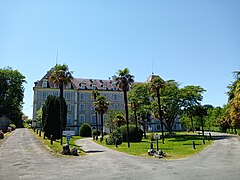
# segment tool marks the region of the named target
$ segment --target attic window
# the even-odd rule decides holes
[[[42,83],[42,88],[47,88],[47,80],[45,78]]]
[[[105,84],[103,84],[103,90],[107,90],[107,85]]]
[[[85,89],[86,85],[86,83],[80,83],[80,89]]]
[[[69,82],[66,87],[67,89],[71,89],[71,83]]]
[[[95,90],[97,89],[97,86],[96,85],[92,85],[92,89]]]

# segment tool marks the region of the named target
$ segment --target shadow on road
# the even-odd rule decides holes
[[[96,153],[103,152],[105,151],[99,150],[90,150],[88,151],[83,151],[86,153]]]

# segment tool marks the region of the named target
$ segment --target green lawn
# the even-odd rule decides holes
[[[166,159],[175,159],[187,157],[197,153],[201,151],[209,145],[214,141],[211,141],[205,140],[205,145],[202,144],[202,136],[199,136],[195,134],[177,133],[178,134],[174,137],[165,138],[165,144],[162,144],[160,139],[159,142],[159,149],[166,153],[167,155]],[[128,154],[142,156],[148,156],[147,151],[150,147],[150,140],[146,139],[148,140],[143,139],[141,142],[137,143],[130,143],[130,148],[127,147],[127,143],[124,143],[116,148],[115,145],[106,145],[106,141],[104,140],[101,144],[98,140],[98,143],[112,149],[119,151],[124,152]],[[193,139],[196,145],[196,149],[193,149],[192,143]],[[156,143],[154,140],[154,149],[156,149]]]
[[[33,132],[38,139],[46,145],[46,147],[48,147],[53,153],[57,155],[61,155],[62,149],[62,145],[60,144],[60,140],[53,141],[53,143],[51,146],[50,141],[50,140],[46,138],[47,139],[43,139],[43,133],[42,133],[40,138],[39,135]],[[81,155],[85,154],[80,147],[76,144],[75,145],[75,141],[82,138],[83,137],[77,136],[72,136],[72,137],[69,142],[70,149],[75,147],[76,148],[80,151],[82,152],[80,153],[78,154]],[[66,137],[63,137],[63,145],[66,144],[67,144]]]

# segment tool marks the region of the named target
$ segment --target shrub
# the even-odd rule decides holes
[[[93,135],[97,136],[96,135],[100,136],[100,131],[98,129],[98,134],[96,129],[95,128],[92,132],[92,136]]]
[[[2,130],[0,130],[0,139],[3,139],[4,138],[4,134]]]
[[[91,128],[89,124],[87,123],[83,123],[80,128],[80,136],[85,137],[91,137]]]
[[[154,141],[155,140],[154,135],[155,137],[155,133],[150,133],[148,137],[148,138],[150,141]]]
[[[14,130],[16,129],[16,125],[14,124],[9,124],[9,127],[13,128],[11,129]]]
[[[112,145],[116,144],[116,139],[117,141],[117,145],[118,145],[122,144],[122,140],[121,131],[118,129],[109,134],[109,137],[107,139],[107,143],[106,141],[107,145]]]
[[[140,128],[136,129],[137,128],[133,125],[129,125],[129,141],[132,142],[140,142],[142,140],[143,136],[143,132]],[[123,142],[127,142],[127,126],[125,125],[121,127],[120,126],[121,137],[122,135]]]

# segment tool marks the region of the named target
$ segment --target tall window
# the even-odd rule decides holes
[[[66,100],[71,100],[71,93],[70,92],[66,92],[65,95]]]
[[[47,93],[46,92],[42,92],[42,99],[46,99],[47,95]]]
[[[57,97],[59,96],[59,92],[54,92],[53,95]]]
[[[80,106],[80,111],[85,111],[85,104],[81,103]]]
[[[89,123],[94,124],[96,123],[96,117],[97,116],[93,115],[91,117],[91,122]]]
[[[91,105],[91,110],[94,111],[95,109],[92,103]]]
[[[79,117],[80,121],[80,124],[83,124],[85,121],[85,115],[80,115],[80,119]]]
[[[107,120],[107,114],[104,114],[103,117],[103,121],[106,122]]]
[[[71,124],[72,118],[72,117],[69,113],[67,116],[67,124]]]
[[[70,112],[72,111],[72,107],[71,104],[67,104],[67,111]]]
[[[114,109],[116,112],[119,108],[119,105],[118,104],[114,104]]]
[[[80,100],[85,100],[85,94],[84,93],[80,93]]]
[[[113,96],[114,101],[118,100],[118,96],[119,95],[115,94]]]

